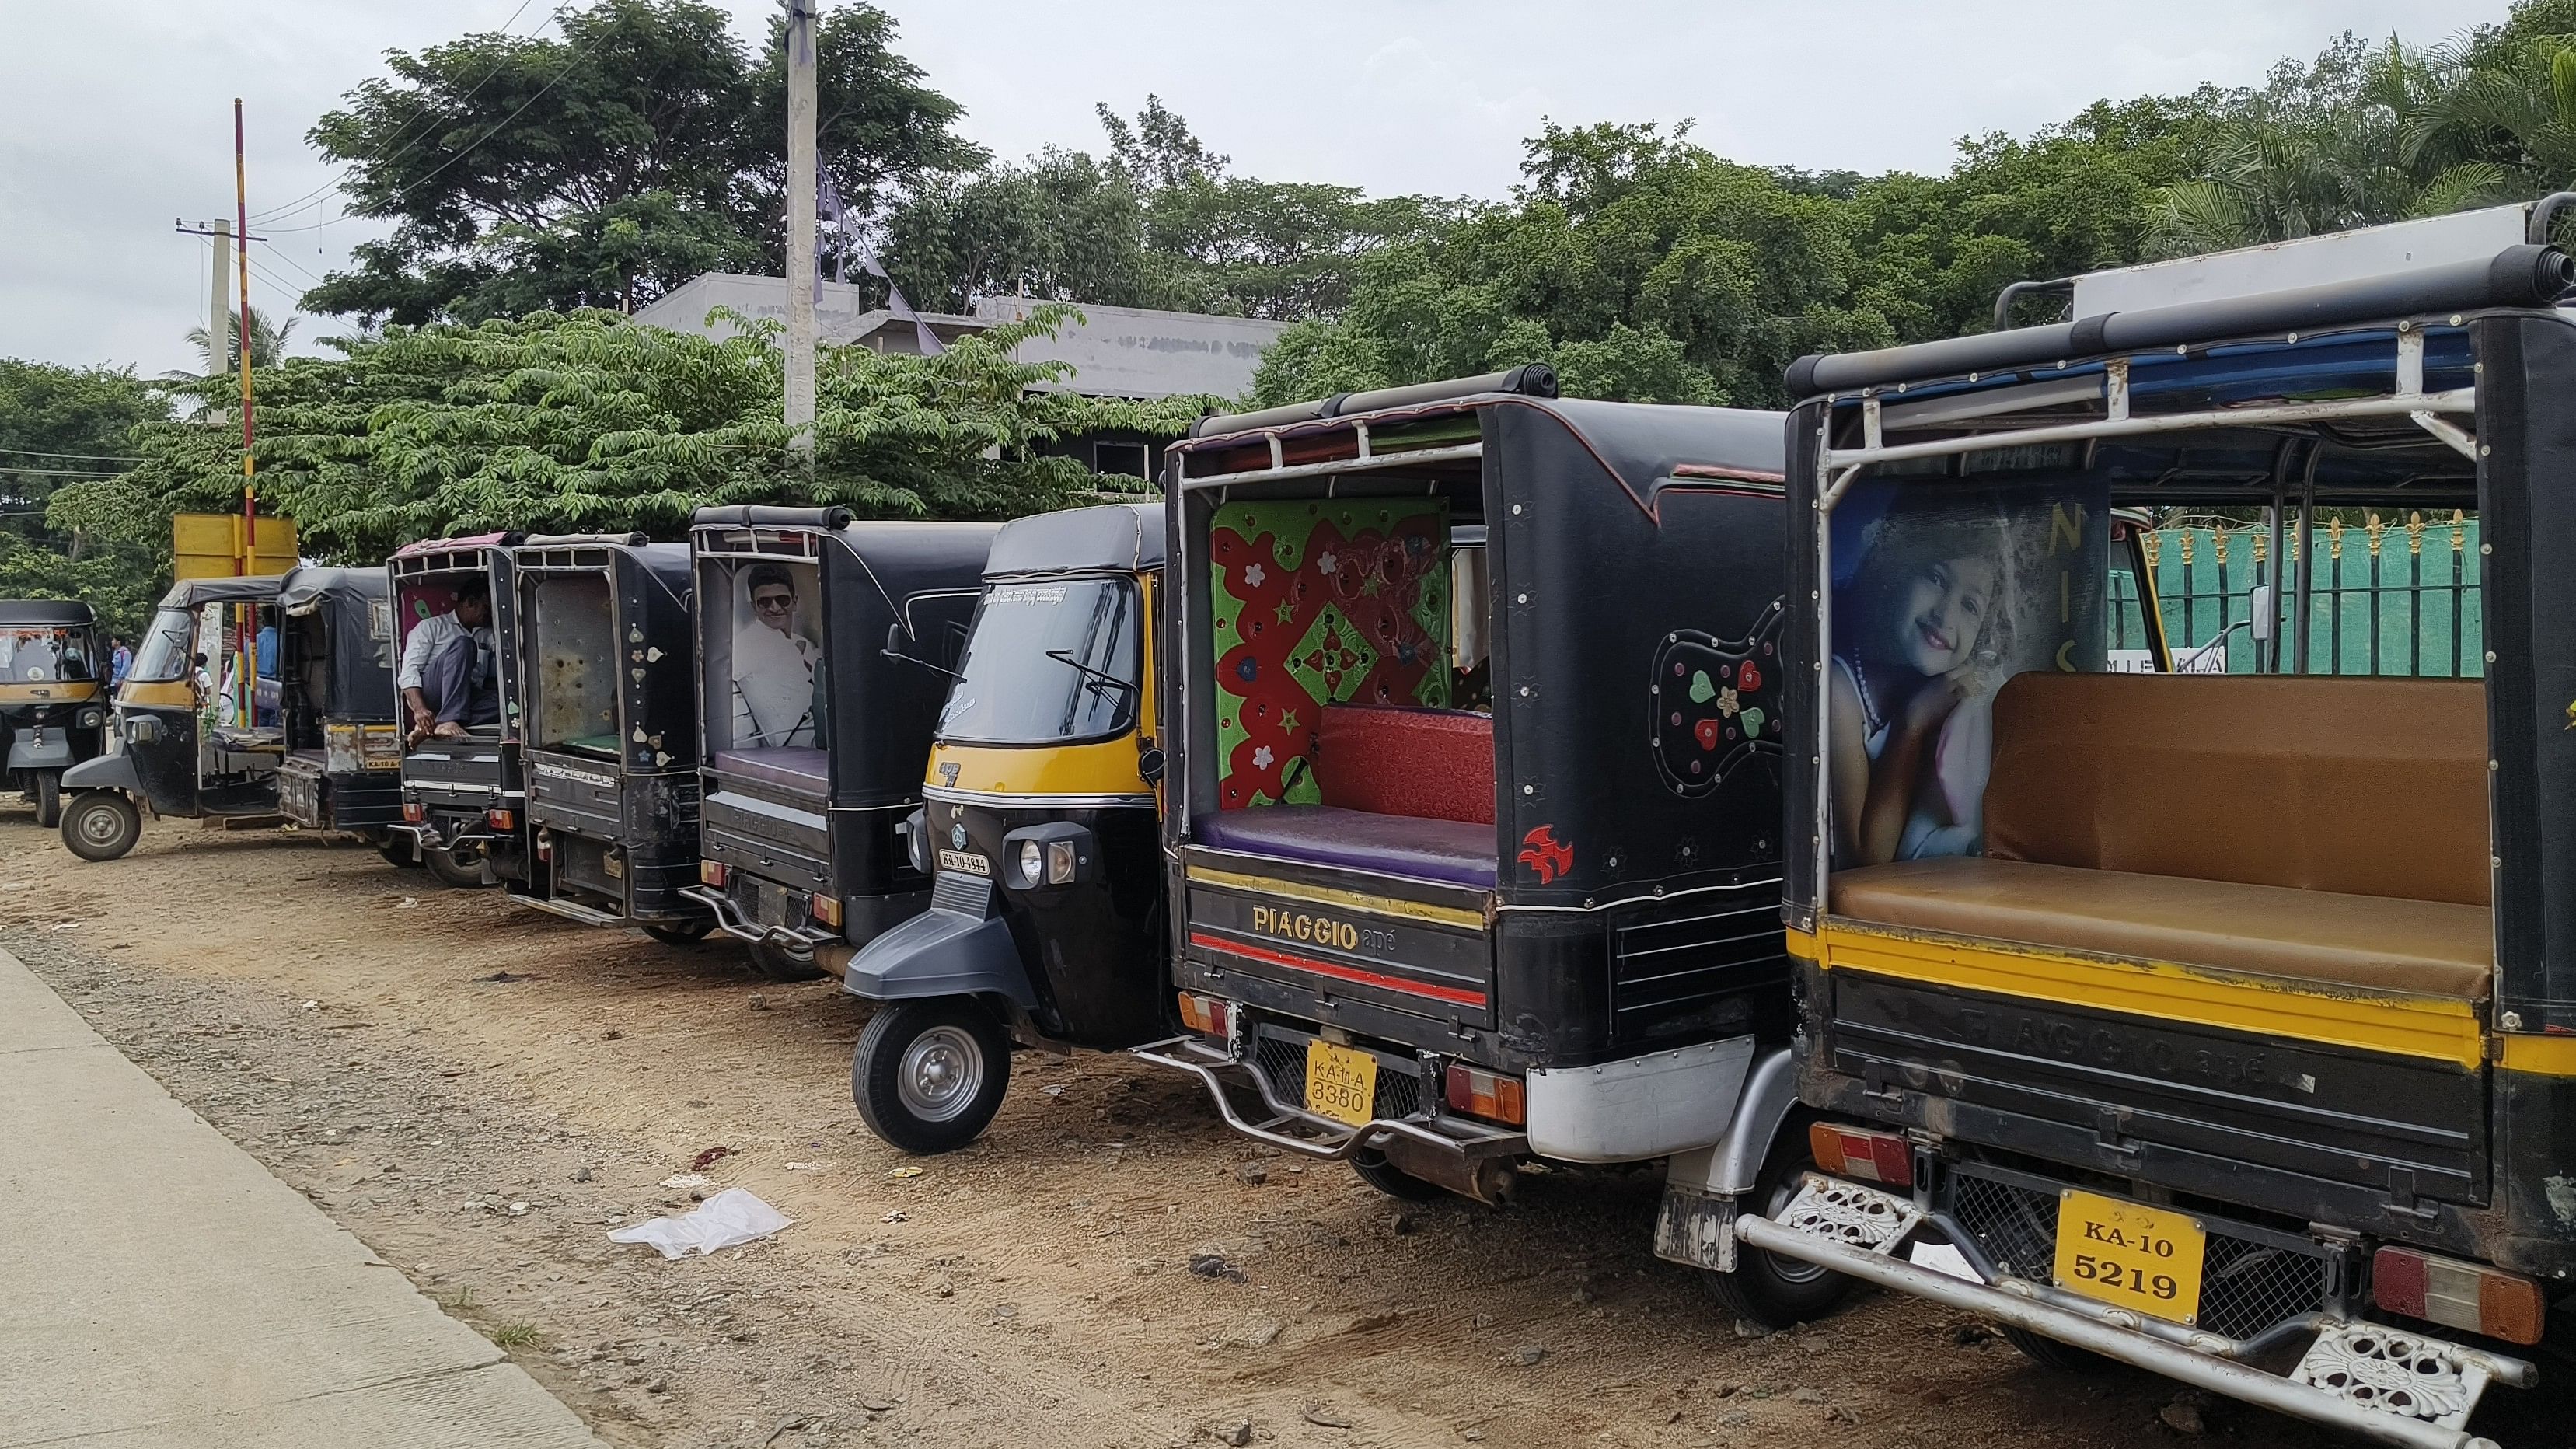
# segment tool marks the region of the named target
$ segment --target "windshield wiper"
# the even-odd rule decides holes
[[[1048,651],[1046,657],[1061,663],[1084,675],[1091,684],[1135,693],[1139,688],[1134,682],[1081,662],[1068,649]]]

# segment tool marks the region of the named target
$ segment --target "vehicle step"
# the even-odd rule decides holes
[[[2491,1378],[2481,1356],[2437,1339],[2368,1322],[2332,1325],[2320,1333],[2289,1377],[2356,1405],[2454,1430],[2463,1429]]]
[[[1886,1255],[1921,1222],[1923,1214],[1910,1200],[1873,1188],[1811,1172],[1805,1175],[1799,1193],[1773,1219],[1789,1230]]]

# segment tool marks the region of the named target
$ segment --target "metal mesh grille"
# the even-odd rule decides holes
[[[2330,1287],[2329,1263],[2323,1255],[2230,1234],[2223,1222],[2208,1223],[2202,1292],[2196,1326],[2237,1340],[2248,1339],[2279,1322],[2323,1307]],[[2052,1281],[2059,1200],[2054,1192],[1962,1173],[1952,1179],[1952,1213],[2002,1271],[2043,1283]]]
[[[1280,1101],[1296,1104],[1304,1102],[1307,1039],[1263,1032],[1255,1037],[1251,1064],[1263,1075]],[[1394,1066],[1381,1056],[1375,1080],[1372,1115],[1386,1120],[1418,1117],[1423,1113],[1422,1084],[1414,1068]]]

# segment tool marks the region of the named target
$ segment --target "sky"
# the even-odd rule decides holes
[[[2024,134],[2097,100],[2255,82],[2281,56],[2309,56],[2342,30],[2428,43],[2505,14],[2508,0],[2174,0],[2114,10],[2077,0],[1810,1],[1796,5],[1725,0],[1317,0],[1286,7],[1273,0],[879,0],[902,27],[898,47],[968,111],[960,130],[1006,159],[1052,144],[1097,151],[1096,100],[1131,114],[1156,93],[1245,176],[1358,185],[1371,192],[1501,196],[1516,179],[1521,141],[1543,122],[1695,121],[1695,139],[1735,161],[1816,169],[1942,171],[1958,137],[1995,131]],[[144,0],[103,8],[55,0],[0,1],[0,355],[155,372],[202,365],[182,337],[208,316],[209,244],[172,228],[233,213],[231,100],[245,100],[250,207],[255,223],[253,307],[274,314],[382,226],[336,218],[334,172],[302,138],[345,91],[382,70],[382,55],[505,26],[522,35],[549,24],[553,0]],[[719,0],[747,39],[762,31],[776,0]],[[295,351],[345,328],[337,319],[304,317]]]

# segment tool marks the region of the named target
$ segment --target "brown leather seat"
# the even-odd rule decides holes
[[[1837,872],[1830,911],[1844,918],[2352,987],[2484,1000],[2493,979],[2484,690],[2474,681],[2277,676],[2170,676],[2031,672],[2010,679],[1995,699],[1993,766],[1985,798],[1986,858],[1930,859]]]
[[[1940,858],[1849,870],[1835,874],[1833,914],[1841,918],[2099,954],[2238,971],[2307,982],[2473,1000],[2486,998],[2494,972],[2490,912],[2484,907],[1975,858]]]

